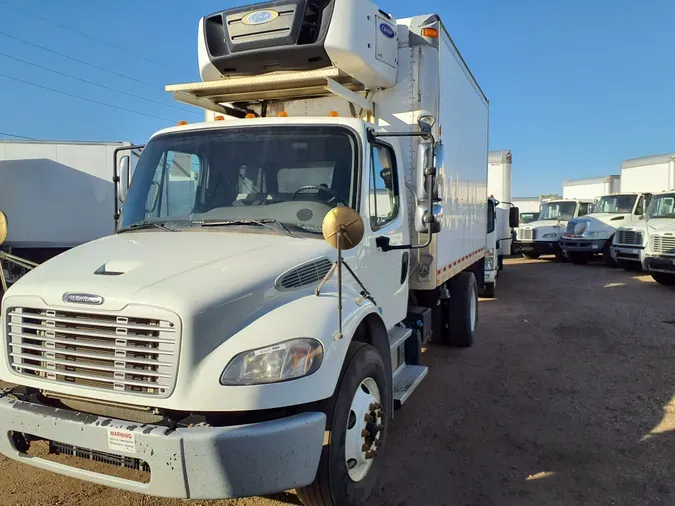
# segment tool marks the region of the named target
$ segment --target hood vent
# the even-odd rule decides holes
[[[327,258],[319,258],[297,266],[284,273],[278,277],[275,283],[276,290],[291,290],[300,288],[311,284],[320,282],[331,268],[332,264]]]
[[[615,217],[610,220],[611,221],[616,221],[623,220],[624,218],[624,216],[618,216],[620,217]]]

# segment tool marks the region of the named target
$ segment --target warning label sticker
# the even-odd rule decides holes
[[[133,432],[116,429],[108,429],[107,432],[108,448],[112,450],[135,454],[136,452],[136,446],[135,435]]]

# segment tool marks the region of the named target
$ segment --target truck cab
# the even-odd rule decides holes
[[[588,262],[593,255],[602,254],[604,263],[612,267],[615,263],[611,250],[613,240],[618,227],[629,227],[644,220],[645,208],[649,205],[651,194],[635,193],[613,193],[613,194],[601,196],[594,205],[593,212],[585,216],[575,218],[569,221],[566,230],[560,240],[560,247],[571,262],[581,264]]]
[[[675,286],[675,191],[653,194],[646,216],[646,227],[648,235],[648,245],[645,250],[644,267],[658,283],[668,286]]]
[[[521,226],[516,230],[516,238],[514,244],[514,252],[523,254],[526,258],[535,259],[544,254],[554,254],[558,260],[564,260],[564,255],[558,241],[567,228],[567,222],[578,217],[587,215],[591,210],[592,202],[588,201],[558,199],[560,200],[550,200],[542,203],[538,220]]]

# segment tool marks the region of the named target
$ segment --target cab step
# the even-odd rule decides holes
[[[390,349],[393,352],[407,340],[412,334],[412,329],[398,326],[395,326],[389,330],[388,334]]]
[[[428,367],[425,366],[404,364],[399,367],[393,376],[393,395],[396,406],[398,407],[406,401],[428,373]]]

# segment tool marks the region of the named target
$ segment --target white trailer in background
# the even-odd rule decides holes
[[[541,203],[540,197],[513,197],[512,200],[514,206],[519,207],[520,223],[529,223],[537,220],[539,214]]]
[[[130,146],[129,142],[12,141],[0,140],[0,210],[5,214],[7,223],[7,236],[2,246],[3,255],[2,268],[5,279],[8,284],[15,282],[32,264],[42,262],[70,248],[114,233],[114,221],[111,217],[115,192],[113,181],[115,149]]]
[[[200,20],[198,48],[202,82],[167,86],[178,100],[208,109],[212,121],[169,128],[153,135],[143,150],[130,187],[120,185],[124,203],[117,234],[69,250],[28,273],[10,288],[3,299],[0,379],[23,387],[0,393],[0,452],[11,458],[85,480],[156,496],[201,499],[241,497],[294,489],[305,506],[351,506],[366,504],[374,488],[394,407],[404,403],[428,373],[421,361],[422,344],[429,340],[466,347],[473,343],[478,319],[478,290],[483,286],[487,229],[488,101],[436,14],[396,20],[368,0],[297,1],[285,2],[281,14],[275,2],[220,11]],[[137,469],[146,480],[141,483],[77,469],[77,459],[83,457]],[[47,442],[50,450],[78,456],[61,465],[30,453],[35,441]]]
[[[645,212],[649,207],[653,194],[666,191],[672,191],[675,187],[675,153],[664,154],[625,160],[621,167],[622,193],[630,192],[630,197],[634,204],[630,212],[621,212],[617,209],[611,207],[614,218],[625,217],[612,222],[617,229],[612,238],[611,252],[612,258],[622,267],[628,270],[639,270],[645,268],[645,251],[649,244],[650,236],[644,217]],[[627,202],[624,209],[628,208]]]
[[[563,181],[563,199],[595,200],[601,196],[617,193],[621,190],[621,177],[618,175],[608,175],[610,176],[568,180]]]

